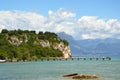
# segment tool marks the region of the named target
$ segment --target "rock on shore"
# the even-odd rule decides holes
[[[77,80],[84,80],[93,79],[97,79],[99,77],[96,75],[87,75],[75,73],[71,74],[63,75],[63,77],[71,78]]]

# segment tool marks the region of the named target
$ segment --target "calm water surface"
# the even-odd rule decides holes
[[[62,76],[66,74],[74,73],[85,74],[96,74],[100,76],[101,77],[95,80],[120,80],[120,59],[112,59],[111,61],[107,60],[76,60],[53,61],[45,61],[29,62],[23,62],[7,63],[0,63],[0,80],[70,80],[72,79],[63,78]]]

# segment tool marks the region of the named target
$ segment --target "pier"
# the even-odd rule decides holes
[[[39,61],[71,61],[69,60],[74,61],[74,60],[77,61],[81,61],[79,60],[84,61],[89,61],[87,60],[91,61],[96,60],[96,61],[100,60],[105,61],[105,60],[110,61],[111,59],[111,57],[73,57],[69,58],[57,57],[41,57],[43,58],[39,59]],[[4,60],[0,60],[0,63],[11,62],[20,62],[16,60],[15,61],[13,60],[14,61],[10,60],[8,61]],[[27,62],[27,60],[23,61],[21,62]],[[38,61],[37,58],[36,60],[32,60],[34,61]],[[30,59],[29,61],[31,61]]]
[[[90,61],[94,60],[98,61],[96,60],[104,60],[102,61],[107,60],[111,60],[111,57],[92,57],[94,58],[90,57],[74,57],[68,58],[58,57],[54,58],[56,57],[52,57],[48,58],[42,58],[39,60],[44,61],[61,61],[74,60],[90,60]]]

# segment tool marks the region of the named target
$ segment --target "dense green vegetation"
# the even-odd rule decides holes
[[[21,60],[25,61],[23,60],[33,60],[40,59],[42,57],[62,57],[63,55],[61,51],[57,50],[55,50],[52,46],[48,47],[44,47],[39,44],[41,40],[42,41],[48,41],[51,43],[49,44],[54,44],[62,42],[66,45],[68,45],[68,42],[65,40],[60,39],[55,33],[49,32],[44,32],[40,31],[37,35],[35,31],[22,30],[18,29],[20,30],[13,30],[9,31],[5,29],[3,29],[0,34],[0,59],[8,59],[12,60],[14,59]]]

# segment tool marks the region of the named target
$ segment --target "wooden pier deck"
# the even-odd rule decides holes
[[[66,58],[58,57],[56,58],[42,58],[39,60],[44,61],[59,61],[66,60],[64,61],[71,60],[111,60],[111,57],[92,57],[94,58],[90,57],[78,57]]]

